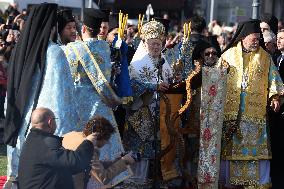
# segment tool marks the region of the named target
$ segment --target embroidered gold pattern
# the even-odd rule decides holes
[[[131,116],[130,116],[128,120],[137,134],[138,134],[142,141],[148,140],[153,134],[154,130],[153,129],[153,122],[150,111],[148,107],[142,107],[137,111]]]
[[[272,188],[272,184],[270,183],[266,183],[268,184],[258,185],[248,186],[244,186],[244,189],[268,189]]]
[[[140,71],[139,69],[139,75],[141,80],[145,82],[148,82],[154,79],[155,77],[155,69],[153,69],[149,67],[144,66]]]
[[[230,134],[229,131],[234,124],[235,123],[229,122],[225,122],[223,127],[223,131],[222,137],[223,141],[222,148],[222,159],[229,160],[252,160],[271,159],[270,145],[267,136],[266,129],[266,123],[260,124],[252,123],[254,122],[241,121],[240,128],[241,135],[244,136],[240,139],[234,133]]]
[[[257,161],[231,161],[230,164],[230,183],[234,185],[247,185],[249,186],[254,185],[258,185],[259,183],[259,162]]]
[[[141,38],[147,41],[149,39],[160,39],[162,42],[164,39],[165,29],[163,25],[159,22],[155,21],[150,21],[142,26],[141,33]]]
[[[244,69],[248,71],[248,86],[246,90],[246,103],[244,115],[244,119],[246,118],[250,119],[251,118],[255,119],[259,123],[266,119],[266,109],[268,90],[268,76],[270,65],[270,58],[264,50],[261,47],[258,52],[254,53],[254,52],[247,54],[242,57],[243,52],[242,51],[241,42],[239,42],[237,46],[232,48],[225,52],[222,58],[230,64],[230,71],[228,75],[228,89],[226,102],[225,109],[225,121],[230,120],[236,120],[240,102],[240,98],[242,78],[244,73]]]

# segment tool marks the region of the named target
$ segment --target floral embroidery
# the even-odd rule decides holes
[[[153,80],[153,77],[154,79],[156,75],[155,72],[156,74],[155,70],[149,67],[144,66],[140,71],[139,69],[139,75],[141,80],[145,82],[149,82],[149,81]]]
[[[209,172],[206,172],[205,175],[205,182],[207,183],[212,182],[212,178]]]
[[[210,96],[216,96],[217,92],[216,90],[216,86],[214,85],[213,84],[210,88],[209,93]]]
[[[212,184],[212,188],[216,188],[218,185],[219,165],[220,157],[221,135],[223,120],[224,100],[226,92],[226,79],[227,75],[225,69],[202,67],[202,93],[201,97],[200,120],[200,133],[201,133],[199,154],[198,179],[199,185],[203,186],[200,188],[209,188]]]
[[[204,131],[203,136],[204,140],[209,141],[212,137],[211,132],[209,128],[206,128]]]

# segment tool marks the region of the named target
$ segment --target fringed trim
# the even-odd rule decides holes
[[[240,161],[254,161],[263,160],[267,160],[272,159],[272,156],[260,155],[262,156],[244,156],[246,157],[242,156],[223,156],[222,158],[225,160]]]
[[[258,186],[258,181],[256,180],[240,179],[232,178],[230,180],[230,184],[235,185],[250,186]]]
[[[269,183],[261,185],[249,186],[244,186],[244,189],[268,189],[272,188],[272,183]]]
[[[241,118],[242,121],[246,121],[255,123],[260,124],[266,124],[266,119],[264,118],[258,118],[251,116],[245,115],[244,114]],[[224,117],[224,121],[228,121],[237,120],[237,117],[238,113],[236,112],[232,112],[234,113],[225,113]]]
[[[224,121],[238,120],[237,119],[237,117],[238,113],[236,112],[232,113],[224,113]]]

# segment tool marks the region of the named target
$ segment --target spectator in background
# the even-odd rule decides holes
[[[226,46],[226,42],[225,37],[226,39],[226,33],[223,33],[217,37],[217,40],[221,51],[223,51],[224,50]]]
[[[3,48],[5,50],[7,47],[5,39],[1,38],[0,39],[0,52]]]
[[[179,36],[172,32],[170,33],[166,36],[166,39],[165,48],[171,48],[175,46],[179,41],[178,38]]]
[[[262,32],[264,32],[265,30],[272,31],[276,36],[278,29],[278,20],[275,16],[268,13],[261,15],[261,20],[260,27]]]
[[[283,157],[282,153],[284,149],[283,144],[278,140],[284,138],[284,130],[283,126],[284,120],[284,105],[282,104],[279,112],[272,114],[270,113],[271,117],[270,120],[272,123],[270,127],[271,135],[271,148],[273,157],[271,161],[271,176],[273,185],[273,189],[274,188],[278,189],[283,188],[283,182],[284,174],[283,170],[284,168],[283,161]],[[280,52],[280,54],[277,59],[277,63],[276,64],[281,77],[283,82],[284,76],[284,31],[283,29],[278,32],[277,37],[277,47]]]
[[[6,10],[5,10],[4,14],[7,16],[9,16],[10,15],[15,17],[16,16],[21,13],[18,11],[18,4],[16,3],[10,3],[10,4]]]
[[[6,43],[9,45],[15,45],[16,41],[16,39],[17,41],[19,36],[17,30],[10,29],[9,28],[8,33],[6,40]]]
[[[5,49],[1,49],[3,50],[0,50],[0,119],[4,119],[5,118],[4,113],[4,106],[6,94],[7,82],[7,75],[5,67],[5,65],[7,61],[4,55]]]
[[[127,26],[126,35],[126,41],[125,41],[128,45],[132,45],[133,40],[135,35],[135,26],[130,24]],[[133,54],[134,56],[135,51]]]
[[[263,32],[263,36],[264,42],[266,49],[265,49],[271,56],[275,65],[277,65],[277,59],[280,54],[280,53],[277,49],[276,41],[276,37],[274,33],[270,31],[267,31],[267,30]]]
[[[12,49],[13,51],[14,46],[7,46],[5,49],[4,55],[5,59],[5,62],[3,64],[4,68],[7,69],[11,54],[12,54]]]
[[[4,24],[5,22],[5,21],[2,16],[2,11],[0,9],[0,24]]]
[[[284,30],[283,22],[284,21],[280,20],[278,22],[278,31],[282,30],[283,28]]]
[[[127,53],[127,60],[129,65],[134,55],[136,50],[135,47],[135,40],[134,42],[136,32],[135,31],[137,28],[133,25],[128,25],[127,31],[126,34],[126,39],[125,41],[128,46]]]
[[[6,24],[2,24],[0,27],[1,34],[1,38],[6,42],[6,39],[8,34],[8,30],[6,29],[4,29],[4,25]]]
[[[19,16],[15,17],[17,18],[16,20],[13,16],[9,16],[5,24],[1,24],[0,29],[0,30],[2,33],[2,37],[7,43],[7,45],[13,45],[18,41],[20,33],[19,30],[19,26],[17,25],[18,24],[13,22],[18,19]]]
[[[13,26],[15,27],[13,28],[16,28],[20,31],[22,31],[26,20],[27,19],[27,15],[23,14],[20,14],[16,16],[14,20]]]
[[[28,12],[27,9],[22,9],[22,13],[20,13],[24,16],[28,16]]]
[[[266,22],[262,22],[261,21],[260,26],[262,32],[267,31],[271,31],[270,27]]]
[[[277,35],[277,45],[278,49],[281,53],[281,56],[278,57],[277,62],[277,67],[281,76],[282,80],[284,80],[284,31],[283,29],[279,31]]]
[[[3,64],[4,69],[7,69],[9,58],[10,60],[11,53],[13,49],[14,46],[9,44],[9,42],[8,44],[2,36],[0,39],[0,51],[1,53],[4,57],[2,64]]]
[[[164,19],[170,20],[168,19],[170,19],[168,14],[166,13],[164,13],[163,18]]]
[[[203,39],[206,37],[203,35],[205,28],[206,30],[206,22],[204,18],[199,16],[194,16],[189,20],[191,23],[191,33],[190,40],[193,46],[193,48],[194,48],[196,44],[197,44],[199,40]]]
[[[232,39],[235,31],[234,32],[234,27],[232,31],[228,31],[226,34],[226,47]]]
[[[222,28],[220,23],[216,20],[214,20],[210,23],[209,23],[208,27],[208,31],[212,33],[212,35],[215,35],[220,36],[222,32]]]

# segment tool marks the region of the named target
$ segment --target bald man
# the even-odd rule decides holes
[[[32,127],[24,145],[20,156],[18,180],[19,182],[19,188],[24,189],[37,189],[41,188],[50,189],[60,188],[61,189],[73,189],[74,187],[72,175],[81,172],[89,167],[94,150],[95,135],[93,134],[88,136],[79,146],[75,151],[67,150],[62,147],[62,138],[53,135],[56,129],[56,118],[54,114],[50,109],[44,108],[38,108],[33,111],[31,119]]]
[[[46,108],[39,108],[33,111],[31,119],[32,127],[32,128],[36,128],[46,132],[49,133],[54,134],[55,131],[57,126],[56,127],[56,122],[52,120],[54,120],[56,119],[54,114],[50,109]]]

